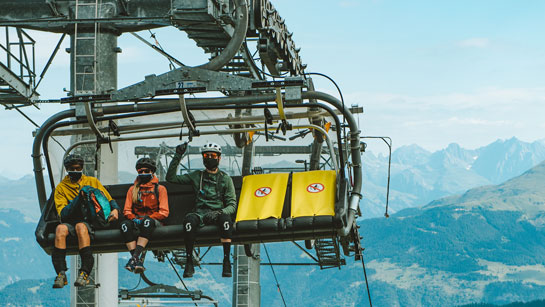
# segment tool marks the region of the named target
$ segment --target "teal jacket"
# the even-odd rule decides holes
[[[235,213],[237,205],[235,191],[233,182],[230,176],[222,171],[218,171],[215,175],[204,171],[195,171],[181,175],[176,175],[177,168],[182,157],[180,154],[176,153],[173,158],[169,166],[166,176],[166,180],[171,183],[182,184],[189,184],[192,186],[196,196],[195,206],[193,212],[198,214],[201,217],[208,212],[217,210],[221,210],[226,214],[231,215]]]

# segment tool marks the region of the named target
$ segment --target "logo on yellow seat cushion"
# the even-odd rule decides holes
[[[264,197],[268,195],[272,192],[272,189],[269,187],[259,187],[254,193],[255,196],[258,197]]]
[[[313,183],[307,186],[307,192],[312,193],[318,193],[322,192],[325,188],[323,184],[319,183]]]

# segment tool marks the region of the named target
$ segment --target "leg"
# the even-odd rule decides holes
[[[120,228],[121,232],[125,242],[128,249],[131,253],[131,257],[136,246],[136,244],[135,229],[134,222],[131,220],[125,220],[121,223]]]
[[[90,273],[94,264],[94,259],[91,251],[90,244],[90,240],[89,229],[86,223],[78,223],[75,225],[76,233],[78,238],[79,252],[81,257],[82,265],[80,270],[88,274]]]
[[[232,221],[230,216],[226,214],[222,214],[217,218],[218,227],[220,227],[221,232],[221,236],[220,241],[222,242],[224,254],[223,264],[223,268],[222,277],[231,277],[232,275],[230,259],[230,250],[232,234]]]
[[[78,245],[80,250],[86,247],[90,247],[90,236],[88,226],[84,223],[77,223],[75,226],[76,232],[78,239]]]
[[[136,247],[133,256],[136,260],[134,272],[137,273],[141,273],[145,271],[145,267],[143,265],[143,261],[140,256],[148,242],[158,223],[157,221],[149,217],[145,217],[139,226],[140,228],[140,235],[138,239]]]
[[[121,223],[120,228],[121,232],[127,247],[131,255],[131,256],[124,268],[133,273],[136,262],[134,258],[134,254],[136,247],[135,224],[132,220],[125,220]]]
[[[55,247],[61,249],[66,249],[66,237],[67,237],[69,233],[68,226],[65,224],[60,224],[56,227],[55,240]]]
[[[74,284],[76,287],[80,287],[85,286],[89,283],[89,275],[92,269],[94,264],[94,260],[90,245],[90,229],[87,223],[80,222],[75,225],[76,233],[78,238],[79,252],[81,259],[82,264],[80,270],[80,272]]]
[[[140,225],[140,235],[137,242],[137,249],[139,245],[142,249],[144,249],[148,242],[155,229],[158,222],[150,217],[145,217]]]
[[[193,261],[193,249],[196,236],[196,231],[200,224],[200,217],[195,214],[188,214],[184,219],[183,223],[184,227],[184,236],[187,258],[186,265],[184,271],[183,277],[192,277],[194,273]]]
[[[52,252],[52,262],[57,275],[57,276],[54,282],[53,288],[60,288],[64,287],[67,283],[67,278],[64,271],[67,271],[66,259],[66,237],[68,236],[69,232],[68,226],[64,224],[57,225],[55,236],[55,246]]]

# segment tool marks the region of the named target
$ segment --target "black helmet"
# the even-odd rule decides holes
[[[71,154],[67,156],[66,156],[63,162],[63,163],[65,167],[66,168],[70,166],[78,164],[82,166],[84,165],[84,160],[82,156],[78,154]]]
[[[153,160],[147,157],[143,157],[145,158],[140,158],[136,163],[136,169],[147,168],[153,171],[154,173],[156,170],[156,162]]]

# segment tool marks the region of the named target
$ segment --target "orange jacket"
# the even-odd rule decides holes
[[[155,185],[158,184],[158,180],[155,175],[150,182],[140,185],[140,188],[138,197],[139,201],[133,205],[132,196],[134,185],[130,187],[127,193],[124,209],[124,214],[127,219],[142,218],[147,215],[151,218],[158,220],[162,220],[168,217],[169,213],[168,196],[166,188],[162,185],[158,185],[159,200],[156,199],[155,192]],[[135,184],[138,182],[135,179]]]

